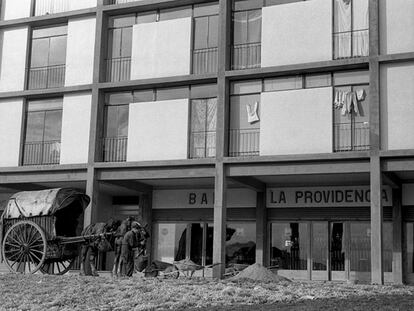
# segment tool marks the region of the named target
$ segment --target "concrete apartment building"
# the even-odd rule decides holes
[[[207,276],[222,277],[226,267],[246,265],[256,262],[278,269],[278,273],[294,279],[323,280],[355,280],[374,283],[414,283],[414,0],[215,0],[2,0],[0,34],[0,202],[17,191],[62,187],[82,188],[93,199],[83,218],[83,224],[134,215],[151,225],[151,258],[168,262],[188,258],[202,265],[218,264],[202,273]],[[110,254],[101,264],[103,269],[111,264]]]

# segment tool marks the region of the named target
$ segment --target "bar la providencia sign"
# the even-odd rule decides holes
[[[297,207],[341,207],[370,206],[370,186],[345,186],[341,187],[313,187],[291,188],[267,188],[267,207],[272,208]],[[383,187],[382,192],[382,200],[383,206],[392,206],[392,190],[388,187]]]

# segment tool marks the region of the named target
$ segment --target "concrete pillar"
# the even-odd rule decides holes
[[[87,170],[86,190],[86,194],[90,197],[91,200],[90,203],[84,212],[84,228],[92,223],[96,222],[97,208],[98,204],[99,190],[99,185],[97,180],[96,179],[96,173],[95,169],[91,166],[89,166]]]
[[[265,266],[268,264],[267,259],[267,217],[266,205],[265,196],[265,192],[257,192],[256,215],[256,263],[259,263]]]
[[[225,269],[225,254],[226,232],[226,219],[227,215],[226,206],[226,199],[227,185],[224,168],[225,168],[224,163],[217,163],[216,165],[214,209],[214,218],[213,253],[213,277],[221,279],[223,277]]]
[[[384,284],[383,265],[383,240],[382,235],[383,229],[383,218],[382,195],[382,177],[380,165],[380,160],[379,156],[371,156],[371,169],[370,175],[371,179],[370,183],[371,195],[371,262],[371,284]]]
[[[401,189],[393,189],[393,257],[392,264],[393,280],[394,284],[403,284],[403,269],[403,232],[402,209],[402,193]]]

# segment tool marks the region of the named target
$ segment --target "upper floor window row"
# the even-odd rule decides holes
[[[27,17],[32,16],[38,16],[55,14],[70,11],[89,8],[97,6],[97,0],[27,0],[23,1],[11,0],[2,0],[1,3],[1,20],[8,20]]]
[[[319,49],[328,48],[333,49],[331,59],[368,56],[369,50],[368,0],[332,0],[333,22],[329,18],[323,8],[316,7],[306,8],[302,6],[303,1],[293,0],[233,0],[232,30],[232,69],[236,70],[262,67],[263,43],[261,37],[270,42],[265,45],[268,50],[274,45],[288,39],[294,41],[291,46],[304,47],[307,35],[300,34],[305,29],[322,28],[326,32],[328,27],[317,19],[310,19],[305,15],[300,21],[295,14],[301,10],[306,13],[306,9],[320,10],[320,14],[325,15],[325,19],[330,25],[332,32],[324,34],[328,39],[321,40],[318,36],[323,34],[315,32],[310,34],[316,38],[311,54],[320,55]],[[291,5],[268,10],[264,21],[263,7],[280,5],[290,3]],[[283,30],[276,34],[262,33],[266,28],[271,32],[278,28]],[[293,20],[297,27],[296,33],[289,25]],[[329,39],[334,41],[330,44],[325,43]],[[279,14],[287,19],[279,19]],[[292,5],[298,2],[298,6]],[[265,65],[269,64],[267,59]],[[299,4],[303,8],[298,8]],[[270,20],[280,20],[274,22]]]
[[[218,20],[218,4],[203,4],[170,9],[166,9],[154,11],[142,12],[124,16],[111,17],[109,21],[108,40],[108,50],[106,64],[106,81],[120,81],[129,80],[131,76],[131,62],[133,39],[133,26],[137,24],[151,23],[181,18],[192,17],[193,38],[192,41],[192,73],[198,74],[205,73],[209,73],[217,71]]]

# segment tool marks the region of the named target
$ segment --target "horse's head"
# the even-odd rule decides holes
[[[104,230],[104,234],[99,240],[97,246],[98,250],[102,252],[106,252],[114,250],[115,246],[115,233],[120,225],[121,225],[121,221],[117,220],[109,219],[106,223],[105,229]]]

